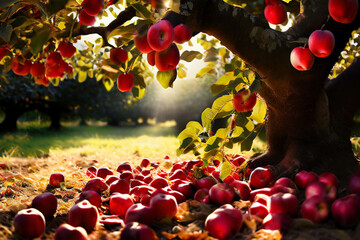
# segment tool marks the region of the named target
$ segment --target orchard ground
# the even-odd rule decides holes
[[[121,163],[127,161],[133,166],[139,165],[142,158],[148,158],[152,161],[160,163],[161,168],[166,169],[172,166],[164,158],[167,154],[170,158],[170,162],[193,159],[194,155],[185,155],[177,158],[175,154],[178,143],[174,126],[170,124],[154,125],[138,127],[116,127],[102,126],[98,123],[87,126],[79,126],[69,123],[59,132],[49,131],[44,126],[33,123],[22,123],[17,133],[0,136],[1,156],[0,167],[0,239],[18,239],[13,233],[14,229],[12,222],[16,212],[29,206],[34,197],[49,190],[53,190],[58,199],[58,208],[55,219],[48,221],[45,232],[40,239],[52,239],[55,230],[62,222],[66,222],[66,214],[75,202],[78,195],[84,185],[89,179],[85,173],[87,168],[91,166],[102,167],[108,167],[113,170]],[[297,230],[290,235],[290,239],[301,239],[312,236],[307,239],[318,239],[317,237],[323,236],[327,239],[360,239],[360,226],[351,230],[334,229],[333,222],[321,225],[316,228],[309,227],[307,222],[299,222],[300,230],[303,226],[307,231]],[[64,173],[67,183],[60,189],[53,189],[48,186],[49,176],[56,172]],[[99,227],[89,237],[93,239],[118,239],[119,231],[109,231]],[[257,137],[254,143],[253,150],[258,151],[264,150],[267,144]],[[269,239],[270,235],[258,235],[259,239]],[[205,214],[209,214],[212,209],[204,209]],[[233,149],[230,153],[237,153],[237,149]],[[255,152],[247,152],[248,156]],[[251,233],[249,228],[245,232]],[[354,138],[354,143],[358,142]]]

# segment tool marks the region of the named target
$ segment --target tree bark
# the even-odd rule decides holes
[[[250,168],[273,164],[278,174],[290,176],[302,169],[317,171],[332,171],[344,180],[351,173],[358,170],[358,163],[353,154],[350,142],[350,127],[353,116],[360,104],[359,94],[360,84],[358,80],[360,71],[358,62],[336,79],[328,82],[328,76],[339,55],[349,40],[352,31],[360,27],[360,13],[353,23],[344,25],[334,21],[328,15],[328,0],[301,0],[300,12],[294,25],[286,32],[273,31],[262,17],[251,15],[244,9],[232,6],[220,0],[182,0],[179,13],[170,12],[165,18],[175,25],[184,23],[191,27],[194,31],[207,33],[219,39],[221,43],[252,67],[260,76],[263,82],[260,94],[267,104],[268,109],[267,130],[268,148],[266,152],[251,159]],[[329,57],[322,59],[317,58],[311,70],[303,72],[298,71],[292,67],[289,60],[292,49],[301,45],[295,41],[301,38],[308,38],[313,31],[321,28],[333,31],[336,41],[334,51]],[[348,92],[353,97],[347,98]],[[347,107],[342,108],[346,103]]]

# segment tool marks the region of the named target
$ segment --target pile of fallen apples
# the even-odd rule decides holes
[[[260,167],[248,172],[244,178],[249,180],[244,181],[240,180],[240,176],[236,171],[246,159],[242,156],[236,155],[227,160],[232,164],[232,173],[221,182],[220,173],[221,164],[217,161],[204,167],[202,161],[198,160],[181,161],[170,165],[169,170],[163,170],[167,167],[159,167],[159,162],[152,162],[148,159],[143,159],[139,166],[133,167],[127,162],[121,163],[115,171],[105,167],[100,168],[90,167],[85,171],[89,179],[78,196],[77,202],[69,211],[67,215],[67,222],[59,226],[55,233],[55,240],[78,240],[87,239],[89,234],[100,224],[121,227],[120,239],[133,240],[143,239],[150,240],[158,238],[154,230],[161,224],[177,224],[176,216],[180,204],[187,201],[197,201],[201,204],[208,204],[214,211],[205,218],[205,230],[210,236],[220,239],[231,239],[243,228],[244,222],[250,219],[255,220],[258,229],[278,230],[283,233],[290,229],[295,218],[304,218],[316,223],[324,222],[331,216],[338,226],[346,228],[354,226],[360,221],[360,173],[351,176],[348,185],[348,195],[337,198],[338,186],[338,180],[335,175],[329,172],[325,172],[319,175],[313,172],[302,171],[296,174],[294,181],[285,177],[276,180],[271,168]],[[47,192],[34,197],[30,208],[19,211],[14,220],[15,233],[24,238],[35,238],[41,236],[45,230],[46,220],[50,221],[56,212],[58,201],[54,194]],[[59,188],[66,178],[60,173],[52,173],[48,182],[52,187]],[[240,209],[235,205],[234,201],[246,201],[249,207]],[[170,164],[170,160],[164,163]]]

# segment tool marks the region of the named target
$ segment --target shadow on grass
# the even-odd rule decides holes
[[[28,128],[24,129],[20,128],[16,133],[0,135],[0,156],[29,157],[48,157],[50,149],[66,149],[80,147],[90,140],[95,146],[97,141],[109,140],[109,144],[113,144],[118,140],[122,140],[128,138],[135,138],[143,136],[154,137],[176,137],[176,131],[174,127],[156,126],[121,127],[101,126],[79,126],[63,127],[61,130],[57,131],[50,130],[44,127]]]

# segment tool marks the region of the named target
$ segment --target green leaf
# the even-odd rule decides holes
[[[257,135],[257,131],[253,131],[241,144],[241,151],[250,151],[253,143],[253,141]]]
[[[36,54],[40,52],[45,44],[50,38],[53,32],[51,28],[46,25],[44,25],[44,27],[38,31],[36,33],[31,39],[31,41],[30,46],[33,54]]]
[[[7,25],[5,26],[1,26],[0,29],[0,38],[4,40],[4,41],[9,43],[13,28],[11,25]]]
[[[114,29],[108,36],[108,40],[113,37],[119,35],[123,37],[124,38],[128,38],[132,37],[135,31],[136,31],[136,27],[134,23],[124,26],[120,26]]]
[[[222,181],[228,176],[231,174],[231,164],[227,161],[223,161],[225,162],[222,162],[220,170],[220,178]]]
[[[206,130],[206,131],[210,131],[211,127],[211,123],[214,118],[214,114],[210,108],[206,108],[202,113],[201,118],[202,120],[202,124]]]
[[[259,99],[258,99],[252,111],[252,115],[249,117],[258,123],[263,123],[265,120],[267,109],[265,102]]]
[[[228,131],[228,128],[220,128],[216,131],[215,136],[223,139],[225,139],[227,137],[229,129]]]
[[[0,3],[0,9],[7,7],[19,1],[20,0],[1,0]]]
[[[197,130],[197,134],[200,134],[198,133],[202,132],[203,128],[199,122],[195,121],[191,121],[187,123],[186,128],[192,128]]]
[[[52,15],[56,13],[62,9],[64,9],[69,0],[50,0],[48,6],[49,15]]]
[[[235,70],[235,66],[232,64],[225,64],[225,72],[231,72]]]
[[[132,3],[132,7],[139,13],[139,17],[147,19],[150,19],[151,17],[151,13],[144,5],[137,3],[133,4]]]
[[[81,83],[85,81],[87,77],[87,72],[83,71],[79,71],[78,74],[78,82]]]
[[[211,109],[214,114],[214,118],[212,119],[219,118],[223,118],[229,115],[233,112],[234,109],[232,101],[233,97],[232,95],[225,95],[218,98],[214,101]]]
[[[103,78],[103,83],[107,91],[110,91],[114,85],[114,82],[109,78]]]
[[[235,121],[236,126],[242,127],[246,127],[245,126],[249,121],[248,117],[250,116],[249,112],[245,112],[247,113],[238,113],[238,114]]]
[[[193,141],[194,140],[190,137],[187,138],[184,139],[184,141],[183,139],[179,148],[179,149],[183,149],[182,150],[187,148]]]
[[[202,77],[204,75],[208,73],[211,74],[209,73],[214,73],[216,72],[215,67],[216,69],[216,64],[213,62],[210,63],[205,67],[200,70],[199,73],[196,74],[196,78]]]
[[[163,88],[167,89],[169,87],[173,88],[173,84],[176,79],[177,75],[177,73],[176,68],[175,70],[169,71],[158,71],[157,74],[157,79]]]
[[[202,58],[202,54],[200,52],[196,51],[191,51],[185,50],[181,55],[180,59],[185,61],[190,62],[194,60],[195,58],[200,59]]]
[[[210,152],[212,150],[217,149],[219,148],[219,144],[223,141],[223,139],[215,136],[211,136],[213,137],[210,137],[206,143],[206,146],[204,150],[206,152]]]
[[[145,94],[145,88],[141,88],[140,86],[135,86],[134,84],[134,88],[133,86],[132,91],[134,98],[139,99],[143,98]]]
[[[215,95],[220,93],[226,89],[227,89],[228,85],[229,85],[230,81],[234,80],[235,78],[232,72],[227,72],[229,73],[226,73],[218,79],[215,83],[211,85],[211,90],[214,95],[215,93]]]
[[[254,92],[259,92],[261,88],[261,81],[259,79],[255,79],[251,85],[249,90],[253,93]]]

